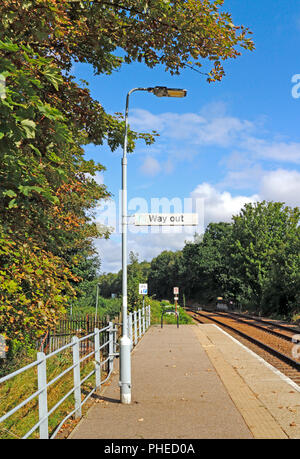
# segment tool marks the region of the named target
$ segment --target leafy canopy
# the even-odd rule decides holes
[[[222,11],[223,0],[186,1],[154,0],[96,0],[92,1],[50,0],[2,0],[0,6],[0,74],[5,80],[5,95],[0,98],[0,229],[2,252],[0,256],[0,293],[1,305],[0,314],[1,332],[5,332],[8,339],[20,342],[34,339],[50,324],[54,322],[76,294],[80,296],[90,290],[86,284],[95,268],[93,239],[97,237],[108,237],[108,231],[99,231],[93,220],[93,213],[98,203],[110,196],[106,187],[95,182],[95,174],[104,170],[103,165],[85,159],[84,146],[90,143],[102,146],[105,142],[113,151],[123,145],[124,121],[122,115],[107,113],[101,103],[93,99],[87,87],[77,83],[71,75],[73,62],[80,62],[92,65],[96,74],[109,74],[121,68],[123,63],[142,62],[150,68],[161,65],[172,74],[179,74],[186,66],[207,74],[209,82],[221,80],[224,75],[222,61],[239,56],[242,49],[252,50],[253,46],[248,29],[233,24],[230,14]],[[128,147],[132,152],[136,141],[140,139],[151,145],[155,135],[130,131]]]

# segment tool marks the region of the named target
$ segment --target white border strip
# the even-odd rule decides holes
[[[300,392],[300,387],[293,381],[288,377],[282,373],[277,369],[270,364],[261,357],[255,353],[255,352],[248,348],[240,342],[225,331],[215,324],[208,324],[206,325],[211,325],[219,330],[227,336],[233,341],[239,345],[250,354],[262,363],[264,364],[270,369],[284,381],[291,385],[291,386],[299,392]]]

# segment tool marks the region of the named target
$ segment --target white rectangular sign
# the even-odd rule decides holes
[[[173,289],[173,293],[174,295],[178,295],[179,293],[179,288],[178,287],[174,287]]]
[[[147,295],[148,289],[148,285],[146,284],[139,284],[139,294],[146,295]]]
[[[179,213],[175,214],[159,213],[151,213],[147,214],[135,214],[135,226],[194,226],[198,225],[198,214],[194,213]]]

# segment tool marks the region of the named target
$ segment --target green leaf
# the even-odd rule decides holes
[[[60,86],[63,82],[63,79],[61,75],[58,70],[54,67],[52,66],[48,66],[43,73],[46,78],[54,87],[57,91],[59,88],[59,84]]]
[[[42,104],[38,104],[38,110],[46,117],[51,120],[62,120],[64,119],[61,113],[58,109],[53,108],[50,104],[46,103]]]
[[[42,155],[39,149],[34,146],[33,144],[29,144],[29,145],[38,156],[41,157]]]
[[[25,119],[21,121],[21,124],[26,135],[26,138],[30,139],[31,138],[35,138],[35,131],[36,125],[34,121],[27,119]]]
[[[10,190],[3,192],[3,195],[6,196],[13,198],[17,196],[17,195],[13,190]]]
[[[17,207],[16,200],[17,199],[13,199],[9,202],[8,206],[9,210],[11,208],[13,208]]]
[[[5,50],[3,51],[17,52],[19,50],[19,46],[18,45],[13,43],[10,41],[4,42],[0,40],[0,49]]]

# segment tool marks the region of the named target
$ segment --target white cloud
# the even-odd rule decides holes
[[[267,172],[264,176],[262,180],[260,193],[263,199],[268,200],[285,202],[287,205],[294,206],[300,206],[300,171],[292,170],[279,169],[275,171]]]
[[[218,222],[222,221],[230,223],[232,215],[238,214],[242,207],[247,203],[254,202],[259,200],[259,195],[255,194],[251,196],[233,196],[227,191],[219,191],[208,183],[204,183],[197,186],[195,190],[191,194],[193,198],[200,198],[204,199],[204,222],[205,226],[211,222]]]
[[[137,130],[155,130],[163,134],[164,138],[180,140],[188,140],[191,144],[202,145],[215,145],[225,147],[232,144],[240,135],[251,131],[254,124],[246,120],[241,120],[235,117],[227,116],[217,116],[216,111],[213,111],[214,117],[208,111],[207,118],[197,113],[187,113],[181,114],[168,112],[157,115],[155,115],[148,111],[143,109],[133,109],[131,113],[129,120],[131,127]]]
[[[264,159],[271,160],[279,162],[285,162],[289,163],[300,164],[300,143],[294,142],[283,142],[269,141],[253,137],[249,137],[244,139],[242,146],[246,148],[256,159]]]
[[[226,114],[224,104],[212,104],[212,106],[207,106],[197,113],[185,113],[181,114],[168,112],[156,115],[144,109],[135,109],[130,112],[130,123],[134,129],[144,131],[156,130],[162,135],[156,141],[157,145],[168,142],[168,148],[173,150],[175,156],[178,149],[182,150],[180,142],[184,142],[185,149],[193,149],[194,154],[200,151],[200,147],[216,147],[226,149],[233,148],[242,151],[255,161],[260,160],[274,161],[284,163],[300,164],[300,142],[278,140],[278,135],[264,132],[261,119],[255,121],[245,120]]]
[[[187,138],[191,129],[194,129],[195,126],[200,126],[206,122],[205,118],[195,113],[189,113],[181,114],[169,112],[156,115],[153,114],[147,110],[141,109],[134,109],[130,111],[129,122],[132,128],[143,131],[148,130],[154,130],[162,132],[169,137],[176,137]]]
[[[226,161],[220,161],[220,164],[225,166],[227,170],[225,176],[218,184],[218,188],[226,189],[227,188],[234,189],[247,190],[256,190],[259,188],[263,175],[264,177],[265,172],[260,164],[253,161],[247,158],[247,155],[241,155],[237,153],[233,153]]]
[[[101,261],[101,272],[118,272],[121,268],[121,242],[115,238],[107,239],[98,239],[95,241],[95,245],[99,254]]]
[[[203,125],[202,129],[200,129],[195,133],[195,137],[193,142],[202,145],[214,145],[223,147],[227,147],[235,144],[238,140],[241,135],[244,136],[248,131],[252,129],[252,123],[246,121],[242,121],[237,118],[226,116],[228,117],[216,118],[208,121]]]
[[[102,185],[104,184],[104,177],[102,172],[98,171],[96,171],[95,175],[92,175],[88,173],[84,174],[87,175],[85,176],[96,181],[97,184]]]
[[[161,170],[161,166],[158,161],[154,158],[150,156],[147,156],[144,161],[143,164],[140,169],[141,169],[142,173],[148,176],[154,176],[158,174]]]

